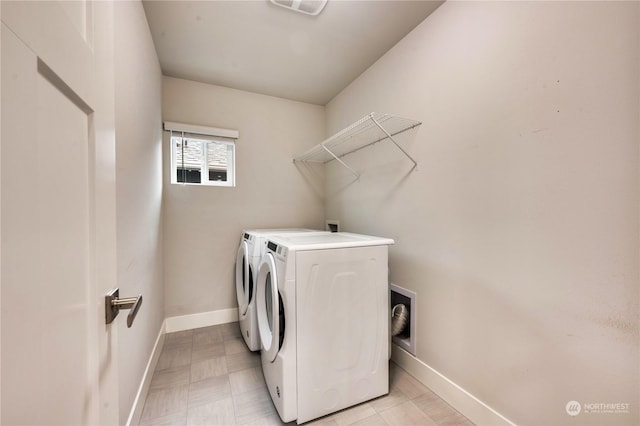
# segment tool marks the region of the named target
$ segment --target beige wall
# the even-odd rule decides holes
[[[130,297],[143,294],[143,304],[132,327],[128,329],[124,318],[118,320],[119,348],[120,423],[125,425],[164,318],[164,300],[162,258],[161,199],[162,195],[161,110],[161,71],[142,6],[139,2],[115,2],[115,74],[117,221],[117,242],[118,282],[121,297]],[[129,311],[122,311],[120,317],[126,316]]]
[[[639,185],[638,181],[639,101],[639,3],[553,2],[447,2],[326,106],[328,135],[371,111],[385,112],[423,121],[417,133],[399,139],[419,163],[418,171],[410,172],[410,163],[387,142],[345,158],[364,174],[357,183],[333,161],[327,170],[326,217],[339,219],[344,230],[394,237],[397,244],[390,249],[391,282],[418,292],[417,357],[514,422],[524,425],[587,424],[638,424]],[[631,403],[631,414],[567,416],[564,405],[572,399],[584,403]]]
[[[324,138],[324,111],[323,107],[232,89],[167,77],[163,77],[163,120],[240,130],[240,136],[236,144],[236,188],[174,185],[170,184],[168,131],[164,135],[164,214],[165,304],[167,317],[232,308],[236,307],[234,272],[235,258],[242,230],[246,228],[289,227],[323,227],[323,175],[320,171],[301,168],[292,163],[292,158]]]

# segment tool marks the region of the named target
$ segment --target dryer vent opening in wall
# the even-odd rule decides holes
[[[403,307],[396,308],[396,314],[401,313],[408,316],[407,322],[400,333],[392,338],[393,342],[415,356],[416,352],[416,344],[415,340],[416,328],[416,293],[391,283],[390,286],[390,313],[398,305],[402,305]]]
[[[340,224],[338,220],[326,220],[325,223],[325,229],[326,231],[335,232],[340,232]]]

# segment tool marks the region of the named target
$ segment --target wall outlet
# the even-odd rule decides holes
[[[391,337],[393,342],[415,356],[416,354],[416,323],[417,297],[415,292],[406,289],[398,286],[398,285],[391,283],[390,286],[390,311],[397,304],[404,304],[407,308],[409,312],[409,320],[403,332],[396,336]]]

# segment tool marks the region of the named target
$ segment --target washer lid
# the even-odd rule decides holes
[[[268,240],[277,244],[297,251],[357,247],[384,245],[391,245],[395,243],[393,239],[341,232],[337,233],[310,233],[302,235],[298,234],[270,236]]]
[[[328,231],[324,231],[305,228],[275,228],[271,229],[249,229],[243,231],[243,235],[250,237],[249,246],[249,256],[255,257],[256,267],[258,262],[260,261],[265,252],[266,240],[272,236],[283,235],[303,235],[313,233],[328,233]]]

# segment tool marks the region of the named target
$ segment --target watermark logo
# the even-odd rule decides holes
[[[565,409],[568,415],[572,416],[576,416],[581,413],[586,414],[630,414],[630,404],[621,402],[599,403],[590,402],[581,404],[577,401],[573,400],[566,403]]]
[[[584,413],[611,414],[629,414],[630,410],[630,403],[614,402],[609,403],[587,403],[583,404],[583,409]]]
[[[567,414],[571,416],[576,416],[581,413],[582,408],[580,403],[572,400],[567,403],[565,407]]]

